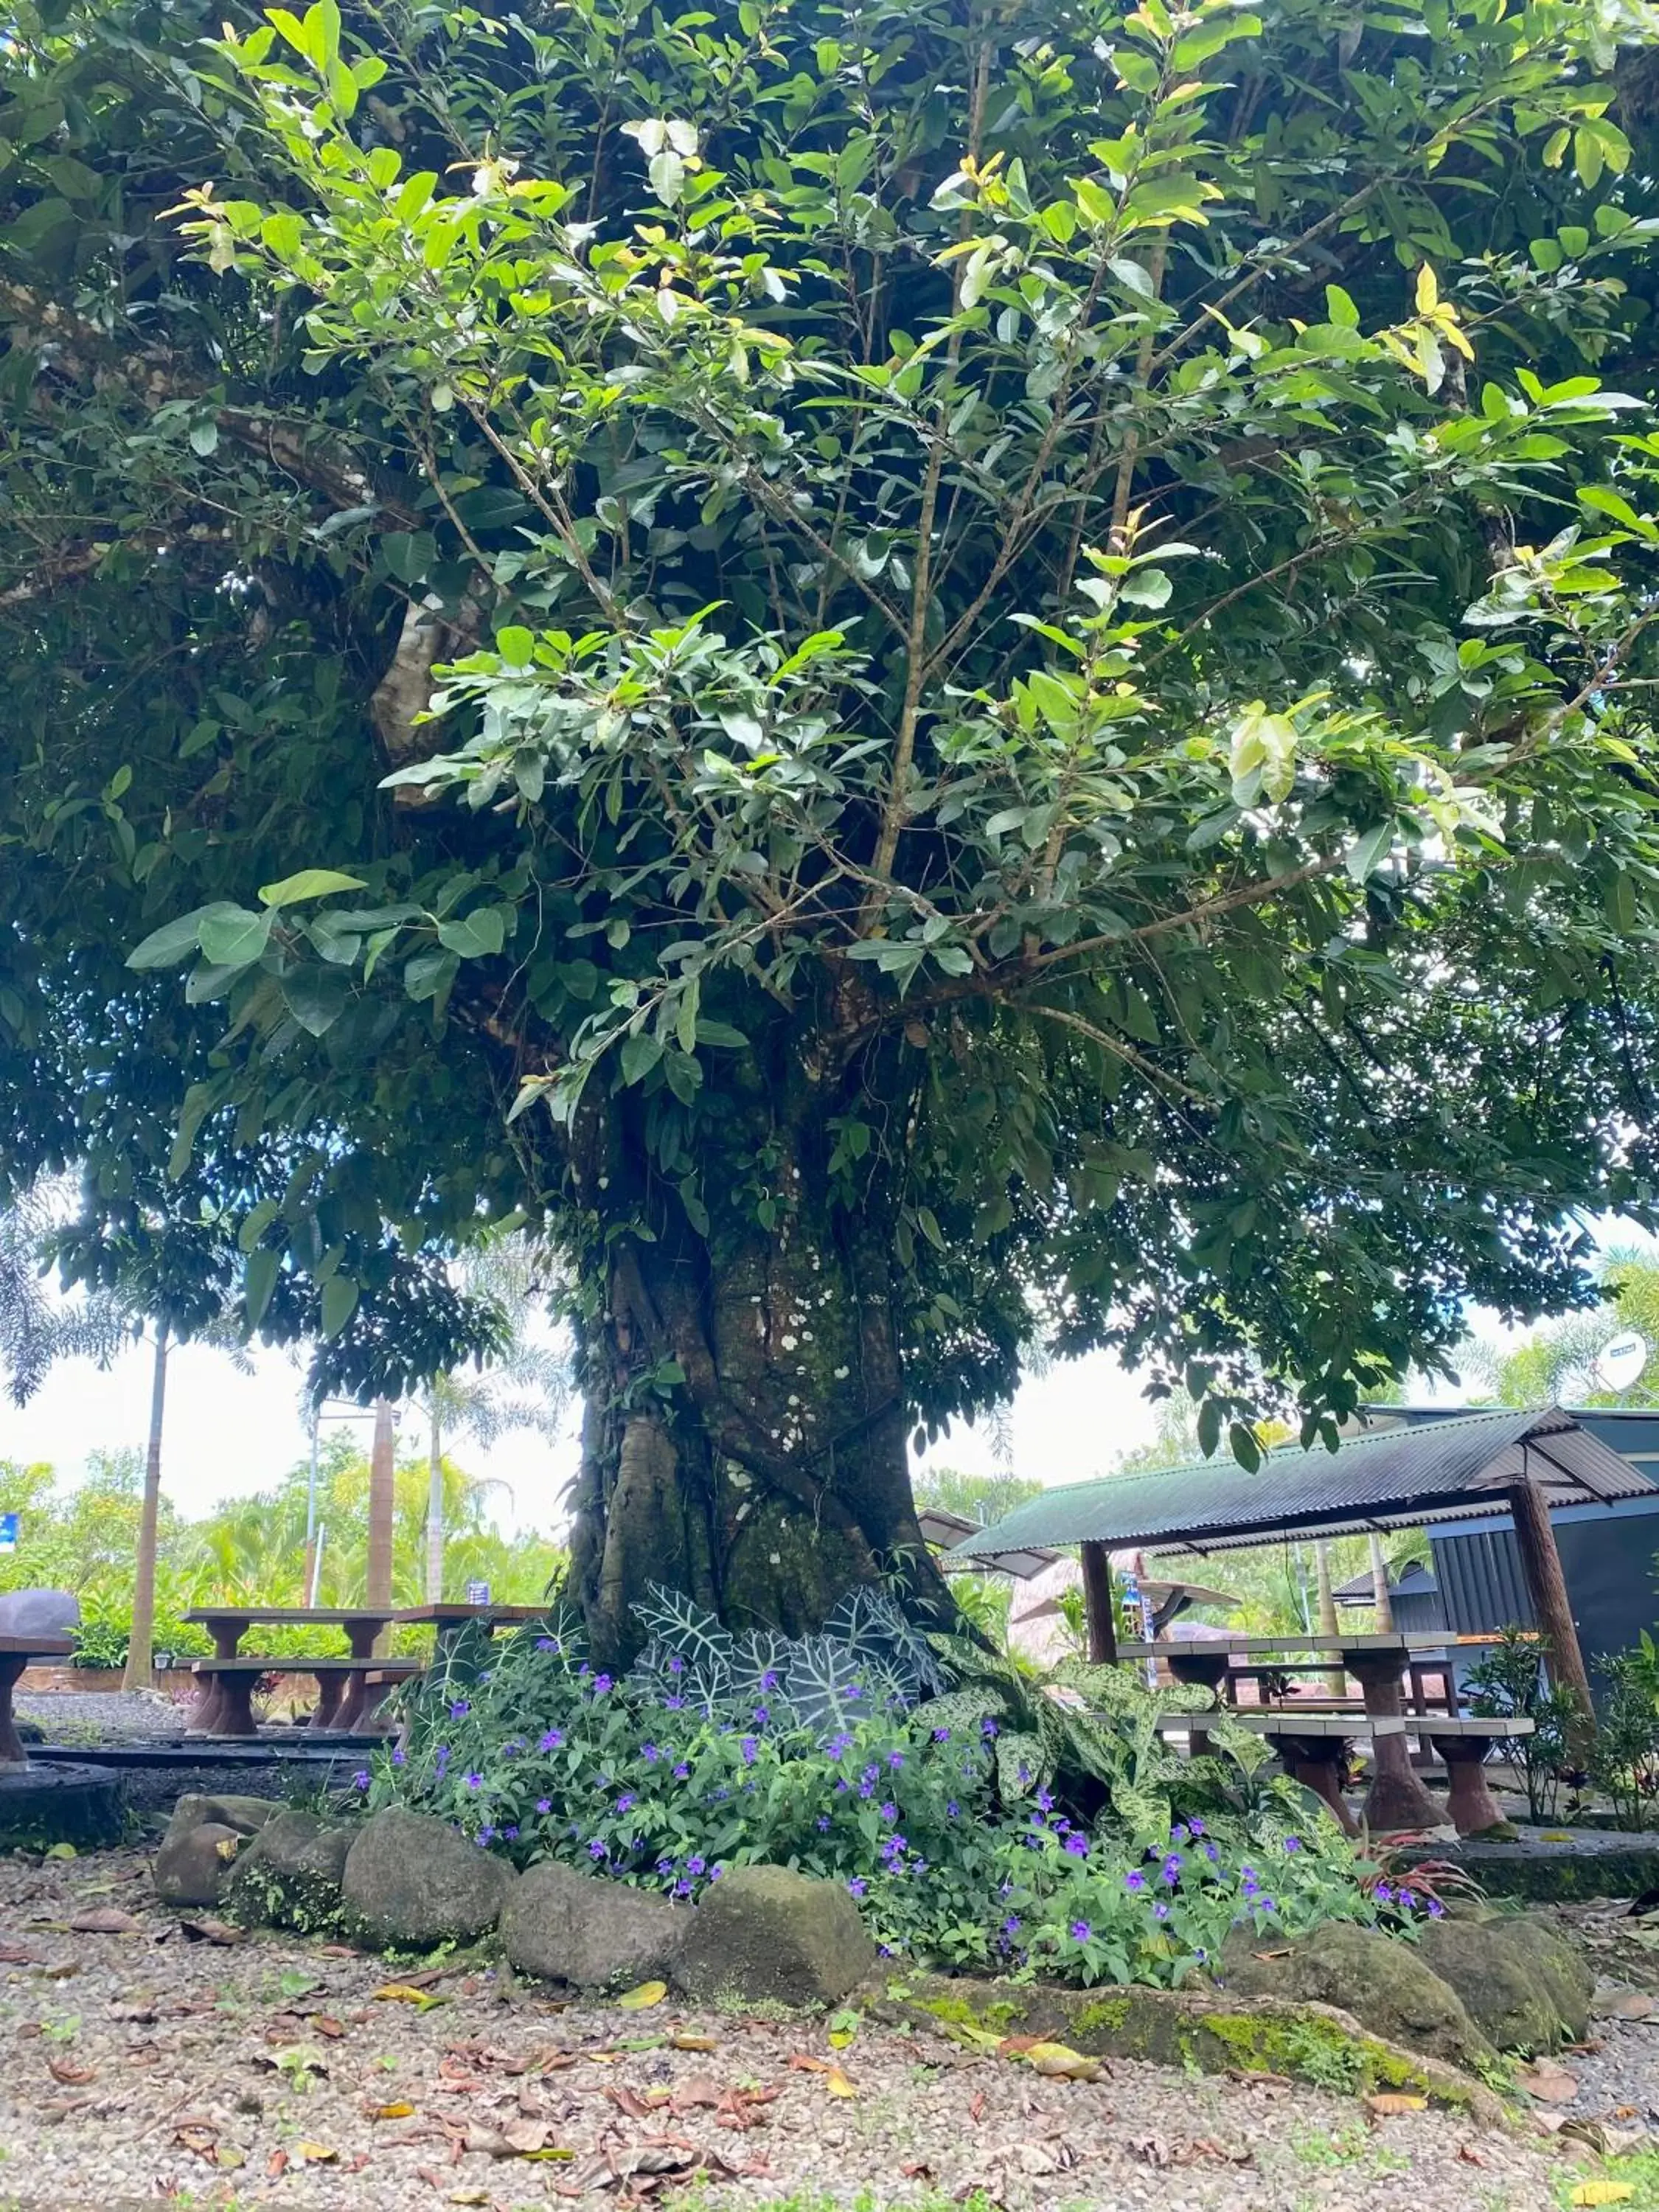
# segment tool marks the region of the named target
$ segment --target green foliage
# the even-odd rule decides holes
[[[1659,1264],[1644,1253],[1613,1249],[1598,1262],[1595,1274],[1601,1303],[1540,1331],[1498,1356],[1475,1346],[1463,1364],[1479,1382],[1489,1384],[1498,1402],[1522,1407],[1565,1402],[1577,1405],[1650,1407],[1659,1403],[1659,1363],[1651,1355],[1659,1346]],[[1595,1371],[1597,1357],[1608,1343],[1633,1328],[1650,1346],[1650,1359],[1633,1383],[1616,1392],[1602,1388]]]
[[[1591,1778],[1607,1793],[1620,1826],[1635,1831],[1650,1831],[1659,1815],[1659,1651],[1645,1632],[1639,1647],[1633,1652],[1614,1656],[1603,1663],[1608,1687],[1598,1711],[1598,1726],[1591,1753]]]
[[[1655,38],[1642,0],[1370,14],[1338,40],[1311,0],[1234,8],[745,8],[690,29],[583,0],[554,25],[325,9],[299,18],[119,1],[21,17],[3,48],[8,532],[0,602],[13,641],[0,824],[17,893],[0,968],[8,1178],[86,1158],[89,1248],[171,1175],[199,1178],[217,1245],[237,1227],[246,1319],[272,1338],[325,1332],[325,1373],[398,1391],[487,1325],[443,1276],[442,1249],[523,1209],[555,1220],[604,1338],[614,1268],[659,1257],[718,1281],[786,1223],[824,1256],[873,1237],[903,1407],[933,1425],[1007,1395],[1033,1322],[1063,1352],[1106,1342],[1200,1397],[1243,1455],[1263,1391],[1293,1400],[1309,1434],[1382,1375],[1443,1362],[1467,1302],[1559,1310],[1584,1298],[1584,1212],[1650,1206],[1654,843],[1647,718],[1654,457],[1643,330],[1654,166],[1611,82],[1621,50]],[[652,1389],[757,1476],[787,1486],[786,1389],[745,1425],[696,1322],[653,1304],[654,1328],[595,1365],[616,1392]],[[870,1415],[850,1385],[826,1435]]]
[[[1498,1639],[1471,1666],[1467,1679],[1468,1704],[1472,1715],[1531,1718],[1535,1725],[1532,1736],[1518,1739],[1510,1747],[1510,1756],[1522,1769],[1531,1820],[1553,1820],[1564,1769],[1569,1762],[1569,1747],[1582,1718],[1572,1692],[1549,1682],[1543,1669],[1550,1643],[1541,1634],[1510,1625],[1499,1631]]]
[[[664,1604],[665,1642],[625,1678],[594,1672],[583,1656],[580,1622],[566,1609],[497,1644],[468,1635],[448,1667],[404,1695],[405,1743],[358,1777],[369,1807],[399,1802],[435,1813],[520,1865],[546,1857],[691,1899],[733,1865],[776,1862],[846,1883],[884,1944],[921,1960],[1098,1979],[1176,1984],[1214,1956],[1232,1925],[1293,1932],[1334,1916],[1376,1923],[1380,1909],[1340,1832],[1290,1784],[1259,1793],[1249,1810],[1170,1822],[1167,1791],[1207,1783],[1163,1749],[1151,1723],[1164,1706],[1115,1669],[1079,1674],[1110,1703],[1086,1709],[1076,1688],[1059,1705],[992,1661],[981,1678],[918,1703],[904,1686],[902,1650],[866,1626],[858,1638],[759,1639],[746,1652],[714,1621]],[[794,1669],[804,1655],[843,1686],[860,1685],[855,1718],[829,1723],[811,1697],[796,1694]],[[1053,1756],[1075,1787],[1109,1775],[1112,1811],[1084,1823],[1075,1801],[1062,1804],[1030,1762]],[[1411,1908],[1390,1908],[1389,1924],[1406,1925]]]

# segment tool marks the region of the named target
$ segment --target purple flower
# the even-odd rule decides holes
[[[864,1877],[855,1876],[848,1881],[846,1886],[848,1892],[854,1899],[861,1899],[866,1895],[867,1889],[867,1881]]]
[[[1277,1909],[1275,1902],[1270,1896],[1260,1894],[1255,1901],[1260,1910],[1270,1913],[1274,1912]]]
[[[740,1744],[740,1749],[744,1762],[747,1765],[754,1764],[757,1756],[757,1740],[751,1736],[742,1738]]]
[[[551,1801],[544,1797],[537,1801],[535,1810],[539,1814],[544,1815],[551,1812]]]
[[[880,1816],[885,1821],[890,1824],[896,1821],[898,1816],[897,1808],[895,1803],[890,1801],[882,1804],[878,1808]]]
[[[775,1669],[765,1669],[761,1679],[762,1690],[768,1692],[775,1692],[778,1686],[779,1678]]]
[[[1377,1902],[1385,1905],[1391,1904],[1394,1900],[1394,1892],[1386,1881],[1379,1881],[1376,1887],[1374,1893]]]
[[[624,1792],[617,1801],[616,1810],[618,1814],[625,1814],[632,1808],[636,1801],[635,1793]]]
[[[475,1771],[467,1772],[464,1778],[465,1786],[471,1790],[477,1790],[483,1785],[483,1778],[480,1772]]]
[[[682,1780],[689,1778],[690,1770],[687,1763],[680,1762],[675,1765],[672,1771],[674,1778]]]
[[[763,1705],[758,1705],[753,1709],[752,1717],[756,1725],[763,1728],[769,1719],[769,1709]]]
[[[692,1883],[683,1879],[675,1883],[673,1893],[676,1897],[684,1898],[690,1896],[692,1893]]]
[[[830,1816],[827,1814],[820,1814],[817,1820],[817,1827],[820,1832],[827,1832],[832,1826]]]
[[[1197,1816],[1190,1816],[1187,1824],[1192,1836],[1202,1838],[1206,1832],[1204,1822]]]
[[[686,1701],[683,1696],[671,1696],[665,1698],[663,1702],[665,1709],[675,1711],[684,1710]]]
[[[446,1744],[441,1744],[438,1747],[436,1756],[438,1769],[441,1777],[451,1756],[450,1747]]]
[[[1404,1909],[1415,1911],[1418,1902],[1417,1897],[1413,1892],[1403,1887],[1397,1893],[1397,1902]]]
[[[353,1787],[359,1791],[366,1791],[370,1786],[371,1778],[368,1770],[359,1770],[353,1775]]]
[[[1126,1888],[1132,1893],[1139,1893],[1146,1888],[1146,1875],[1136,1869],[1127,1873],[1124,1878]]]
[[[1444,1916],[1444,1906],[1438,1899],[1430,1898],[1426,1910],[1431,1919],[1438,1920]]]
[[[988,1717],[981,1720],[981,1735],[988,1740],[994,1738],[999,1733],[998,1725],[994,1719]]]
[[[590,1856],[596,1860],[604,1860],[607,1855],[606,1845],[601,1838],[596,1837],[589,1844],[587,1847]]]
[[[1153,1917],[1159,1921],[1168,1920],[1170,1915],[1170,1907],[1165,1902],[1158,1901],[1152,1908]]]
[[[604,1694],[609,1692],[612,1686],[611,1677],[605,1674],[600,1674],[594,1678],[592,1686],[595,1694]]]
[[[1075,1832],[1066,1837],[1063,1847],[1066,1853],[1080,1858],[1088,1856],[1090,1847],[1086,1838],[1079,1832]]]
[[[686,1860],[686,1871],[693,1876],[700,1876],[705,1872],[707,1864],[706,1859],[701,1855],[693,1854]]]
[[[939,1727],[933,1729],[933,1741],[936,1742],[945,1742],[950,1741],[951,1730],[946,1727]]]
[[[459,1719],[466,1716],[471,1711],[470,1700],[464,1698],[453,1701],[448,1707],[449,1716],[452,1719]]]
[[[1164,1857],[1161,1869],[1161,1877],[1166,1885],[1173,1885],[1178,1881],[1184,1863],[1180,1854],[1172,1851]]]
[[[510,1841],[518,1839],[520,1833],[520,1827],[515,1824],[506,1827],[501,1831],[502,1839]]]
[[[1078,1919],[1070,1923],[1070,1932],[1074,1940],[1079,1942],[1085,1942],[1091,1939],[1091,1930],[1090,1923],[1086,1920]]]
[[[556,1728],[549,1728],[539,1739],[538,1747],[541,1752],[547,1753],[561,1747],[564,1743],[565,1738],[562,1731]]]
[[[1022,1923],[1019,1916],[1011,1914],[1006,1917],[1002,1924],[1003,1933],[1009,1936],[1016,1935],[1020,1929]]]
[[[1286,1854],[1294,1854],[1301,1849],[1301,1839],[1293,1834],[1283,1838],[1283,1848]]]
[[[957,1800],[947,1801],[946,1809],[947,1816],[954,1820],[959,1816],[960,1808]]]
[[[670,1656],[667,1662],[667,1670],[671,1674],[678,1676],[684,1671],[684,1662],[681,1655],[674,1654]]]
[[[895,1750],[889,1753],[887,1761],[890,1769],[896,1771],[902,1769],[905,1763],[904,1754],[901,1751]]]
[[[1052,1792],[1046,1785],[1039,1788],[1036,1795],[1036,1802],[1039,1808],[1045,1814],[1051,1812],[1054,1808],[1055,1800]]]
[[[1204,1848],[1206,1858],[1212,1864],[1219,1864],[1220,1853],[1218,1846],[1212,1842],[1206,1842]]]
[[[494,1826],[486,1825],[480,1830],[475,1840],[479,1848],[486,1847],[495,1838],[497,1832]]]
[[[863,1689],[860,1684],[854,1682],[847,1685],[843,1694],[849,1701],[861,1698],[863,1694]]]
[[[1178,1823],[1171,1829],[1171,1841],[1177,1845],[1185,1845],[1189,1839],[1192,1832],[1186,1823]]]
[[[536,1639],[536,1650],[558,1653],[562,1648],[557,1638],[548,1636],[543,1636]]]

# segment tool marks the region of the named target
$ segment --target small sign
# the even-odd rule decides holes
[[[20,1516],[15,1512],[0,1514],[0,1553],[13,1553],[17,1549],[20,1534]]]
[[[486,1581],[470,1581],[465,1587],[465,1597],[467,1604],[477,1606],[487,1606],[491,1601],[491,1584]]]

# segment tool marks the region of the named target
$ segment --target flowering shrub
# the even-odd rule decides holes
[[[1137,1813],[1083,1822],[1021,1757],[1011,1761],[995,1690],[948,1687],[927,1648],[879,1602],[849,1613],[836,1637],[734,1638],[690,1611],[656,1620],[657,1641],[620,1680],[589,1667],[574,1623],[558,1613],[495,1644],[468,1639],[406,1698],[404,1741],[356,1778],[369,1807],[396,1802],[437,1814],[521,1866],[545,1857],[692,1900],[733,1865],[775,1862],[845,1884],[884,1948],[921,1959],[1076,1979],[1176,1983],[1213,1961],[1232,1926],[1292,1933],[1332,1917],[1397,1924],[1413,1915],[1385,1887],[1366,1893],[1350,1844],[1293,1784],[1250,1786],[1249,1812],[1172,1818],[1138,1761],[1152,1735],[1146,1725],[1121,1724],[1126,1801]],[[1097,1760],[1109,1726],[1095,1715]]]

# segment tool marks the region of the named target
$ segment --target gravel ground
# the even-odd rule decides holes
[[[189,1699],[177,1704],[162,1692],[109,1692],[19,1693],[15,1701],[17,1717],[38,1723],[52,1740],[77,1743],[94,1734],[113,1743],[179,1734],[185,1728]]]
[[[120,1850],[73,1862],[0,1861],[0,2212],[59,2212],[155,2201],[277,2205],[291,2212],[400,2212],[430,2203],[498,2208],[636,2201],[652,2190],[738,2212],[788,2199],[936,2206],[975,2191],[1005,2206],[1156,2212],[1547,2212],[1581,2168],[1583,2149],[1536,2136],[1484,2132],[1449,2116],[1415,2112],[1371,2121],[1356,2102],[1277,2081],[1200,2077],[1117,2061],[1097,2084],[1042,2079],[1016,2061],[963,2054],[945,2040],[862,2029],[847,2049],[831,2051],[823,2022],[558,2003],[462,1966],[428,1986],[426,2006],[381,1994],[399,1972],[381,1960],[286,1937],[192,1938],[153,1905],[143,1856]],[[1610,2023],[1606,2043],[1648,2052],[1659,2034]],[[98,1912],[137,1922],[100,1933],[70,1923]]]

